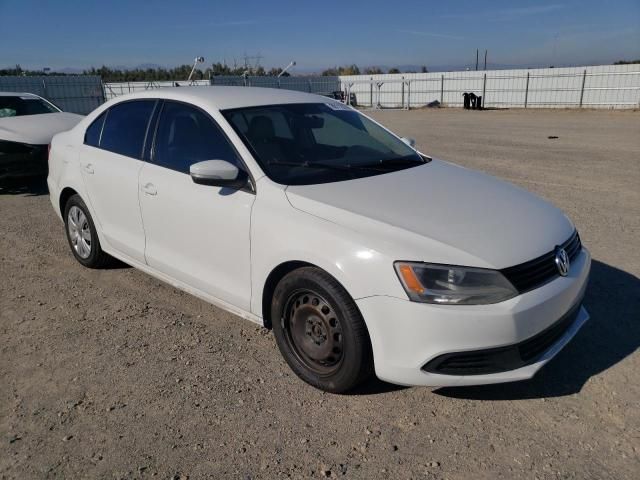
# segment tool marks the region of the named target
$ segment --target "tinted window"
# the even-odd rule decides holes
[[[86,129],[84,143],[91,146],[98,147],[105,117],[106,117],[106,113],[103,113]]]
[[[210,117],[199,109],[185,104],[174,102],[166,102],[162,110],[156,135],[154,161],[159,165],[187,174],[191,165],[198,162],[208,160],[226,160],[236,165],[240,166],[236,152],[227,139]]]
[[[0,118],[6,117],[42,114],[60,112],[53,105],[37,97],[25,96],[0,96]]]
[[[155,100],[140,100],[126,102],[116,105],[109,109],[104,125],[100,142],[100,147],[116,153],[134,158],[141,158],[144,141],[148,122],[153,110]]]

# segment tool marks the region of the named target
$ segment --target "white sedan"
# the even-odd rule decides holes
[[[58,133],[69,129],[76,125],[83,117],[79,115],[62,111],[56,106],[42,97],[30,93],[0,92],[0,179],[15,177],[46,175],[48,146],[53,136]]]
[[[103,105],[70,130],[53,138],[48,181],[53,207],[63,221],[73,256],[87,268],[102,267],[113,257],[247,319],[273,329],[278,346],[291,369],[306,382],[326,391],[341,392],[354,388],[374,372],[381,379],[398,384],[444,386],[496,383],[530,378],[560,350],[589,318],[581,304],[590,268],[590,258],[569,218],[551,204],[521,189],[484,174],[425,156],[414,149],[410,140],[400,138],[358,111],[326,97],[291,91],[240,87],[192,87],[149,91],[117,98]]]

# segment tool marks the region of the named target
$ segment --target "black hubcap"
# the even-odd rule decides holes
[[[297,291],[290,296],[285,305],[283,320],[283,327],[287,341],[299,360],[309,369],[320,375],[328,375],[338,369],[343,358],[343,336],[340,322],[335,312],[329,303],[319,295],[310,291]]]

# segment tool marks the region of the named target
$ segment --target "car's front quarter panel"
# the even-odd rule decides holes
[[[251,235],[252,289],[252,312],[262,317],[262,295],[266,280],[274,269],[284,263],[294,261],[309,263],[325,270],[340,282],[354,299],[375,295],[390,295],[402,298],[408,298],[393,270],[393,258],[371,247],[372,243],[367,241],[366,237],[352,230],[296,209],[288,201],[283,188],[264,177],[257,185],[257,197],[252,212]]]

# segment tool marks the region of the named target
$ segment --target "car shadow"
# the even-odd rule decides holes
[[[35,196],[46,195],[49,193],[47,184],[46,177],[27,177],[23,178],[12,178],[0,180],[0,195],[16,195]]]
[[[437,389],[433,393],[452,398],[482,400],[510,400],[565,396],[579,392],[589,379],[615,365],[636,351],[640,345],[640,279],[633,275],[598,261],[593,260],[591,276],[584,303],[591,317],[570,343],[531,380],[504,384],[466,387],[450,387]]]
[[[352,390],[348,391],[345,395],[352,396],[362,396],[384,394],[405,389],[410,387],[388,383],[379,379],[374,376],[368,381]]]

